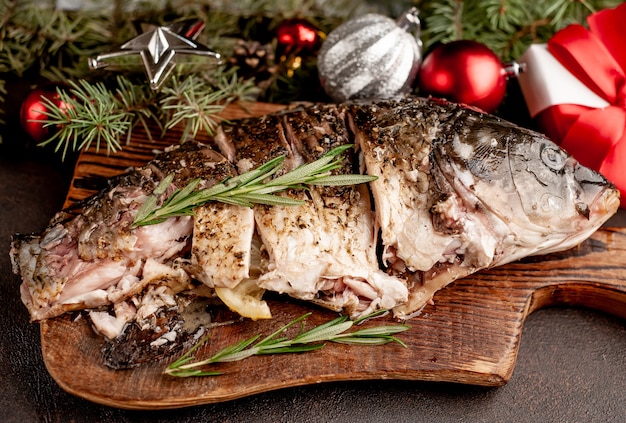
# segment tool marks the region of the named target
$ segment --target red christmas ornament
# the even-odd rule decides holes
[[[45,127],[41,121],[49,118],[44,112],[46,111],[46,104],[42,97],[49,99],[59,107],[63,105],[56,90],[56,86],[45,86],[36,88],[30,92],[21,105],[20,114],[20,120],[22,128],[30,135],[32,139],[38,143],[44,142],[53,135],[54,128],[49,127]]]
[[[460,40],[436,46],[425,58],[421,66],[419,77],[419,91],[421,95],[430,95],[447,99],[455,102],[467,104],[481,109],[489,113],[495,111],[502,101],[506,91],[507,73],[497,55],[485,45],[475,41],[467,40]]]
[[[304,51],[309,52],[313,51],[319,47],[321,43],[323,35],[318,29],[305,19],[289,19],[280,23],[276,30],[276,34],[278,55],[288,55],[297,51]]]

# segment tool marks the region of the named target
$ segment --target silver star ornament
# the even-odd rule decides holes
[[[147,25],[142,25],[143,33],[121,45],[119,50],[99,55],[89,59],[89,67],[94,70],[109,67],[120,57],[139,54],[152,90],[159,90],[176,66],[178,55],[195,55],[210,58],[212,66],[221,64],[221,58],[220,54],[195,41],[204,27],[204,23],[198,20],[190,20],[165,26]]]

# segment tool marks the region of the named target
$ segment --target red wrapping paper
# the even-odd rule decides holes
[[[578,24],[571,25],[556,33],[548,42],[547,49],[563,68],[585,87],[579,88],[580,92],[585,91],[592,100],[583,100],[572,98],[575,94],[565,93],[565,100],[545,99],[539,100],[535,98],[540,87],[521,86],[527,102],[540,110],[531,110],[541,129],[584,165],[599,171],[620,189],[622,208],[626,206],[626,49],[622,46],[626,41],[623,28],[626,23],[626,2],[616,8],[604,10],[588,16],[588,29]],[[544,69],[545,77],[550,80],[550,71]],[[528,68],[534,63],[527,63]]]

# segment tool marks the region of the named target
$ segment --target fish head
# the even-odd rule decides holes
[[[480,214],[486,231],[490,231],[497,239],[513,239],[506,248],[516,247],[519,253],[510,257],[554,252],[572,247],[589,236],[618,210],[620,203],[618,190],[599,173],[583,166],[573,157],[553,142],[540,134],[520,127],[492,116],[468,111],[465,116],[454,123],[456,130],[448,132],[447,140],[433,149],[434,157],[445,178],[445,183],[461,198],[468,213]]]
[[[562,232],[600,226],[618,210],[620,202],[618,190],[601,174],[580,164],[576,159],[550,140],[538,134],[531,134],[528,143],[514,143],[509,147],[510,167],[516,189],[519,193],[520,204],[529,219],[553,230]]]

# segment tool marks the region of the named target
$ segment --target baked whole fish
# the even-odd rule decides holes
[[[111,339],[121,334],[129,321],[148,326],[152,315],[164,307],[176,307],[177,294],[194,290],[216,295],[241,315],[253,318],[270,317],[260,296],[268,289],[357,317],[381,309],[391,310],[397,318],[406,319],[419,312],[438,290],[461,277],[528,256],[569,249],[584,240],[619,209],[619,192],[601,175],[585,167],[542,135],[456,104],[413,98],[378,102],[312,106],[221,125],[211,146],[191,141],[169,149],[144,166],[109,181],[109,187],[70,210],[60,211],[42,232],[14,236],[10,253],[14,272],[22,276],[21,295],[33,321],[52,318],[73,310],[89,309],[95,328]],[[194,216],[173,217],[154,225],[133,227],[132,222],[141,205],[167,175],[175,176],[167,192],[184,187],[192,178],[201,178],[200,188],[210,187],[225,178],[251,170],[284,154],[284,172],[317,159],[331,149],[351,143],[355,148],[342,153],[340,173],[365,173],[378,177],[367,185],[324,187],[287,191],[281,195],[307,200],[303,206],[241,206],[211,202],[196,209]]]

